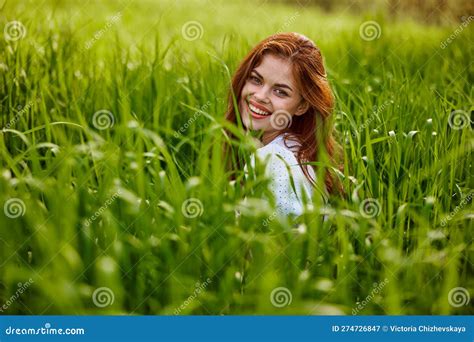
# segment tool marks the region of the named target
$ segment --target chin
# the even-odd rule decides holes
[[[243,126],[248,130],[256,131],[260,130],[264,130],[268,126],[268,122],[263,122],[267,120],[259,120],[251,118],[249,113],[244,109],[245,110],[240,110],[241,114],[242,122]]]
[[[242,123],[244,127],[248,130],[256,131],[264,129],[266,125],[263,125],[259,122],[255,120],[254,119],[251,123],[249,116],[246,114],[244,114],[242,118]]]

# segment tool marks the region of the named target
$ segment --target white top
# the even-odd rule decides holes
[[[268,144],[261,148],[257,149],[256,154],[259,159],[265,166],[265,174],[270,180],[269,188],[276,200],[276,213],[285,216],[292,214],[299,216],[303,213],[304,206],[303,193],[306,195],[306,204],[312,204],[313,187],[311,183],[304,174],[295,156],[295,152],[300,144],[293,140],[288,139],[289,148],[285,145],[284,136],[280,135]],[[310,165],[305,165],[308,169],[309,173],[314,180],[317,180],[313,169]],[[251,160],[252,167],[255,167],[255,159],[253,154]]]

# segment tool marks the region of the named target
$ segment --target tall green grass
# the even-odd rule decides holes
[[[0,27],[16,19],[26,26],[26,36],[16,41],[0,39],[0,101],[2,117],[0,139],[0,204],[4,210],[0,216],[0,306],[9,303],[2,313],[23,314],[474,314],[473,304],[451,305],[452,290],[460,286],[474,295],[472,200],[472,160],[473,140],[471,123],[456,126],[447,122],[453,110],[471,119],[473,91],[472,26],[465,27],[444,49],[440,46],[458,27],[420,26],[412,22],[392,22],[381,16],[326,15],[309,8],[262,4],[258,9],[245,2],[104,2],[82,5],[72,1],[7,2],[1,12]],[[229,182],[221,156],[229,80],[239,61],[255,43],[276,31],[298,31],[313,39],[322,50],[337,103],[335,122],[344,154],[344,171],[341,176],[349,198],[332,198],[328,208],[316,200],[296,225],[292,221],[275,218],[273,204],[262,200],[266,181],[260,176],[243,184]],[[360,38],[360,24],[373,19],[381,26],[381,37],[370,42]],[[181,27],[191,20],[202,24],[201,38],[187,41]],[[286,306],[272,305],[272,292],[279,287],[287,288]],[[98,288],[108,288],[114,300],[104,307],[96,304]],[[242,151],[251,153],[254,147],[246,135],[240,134]],[[94,122],[94,114],[102,109],[109,121]],[[33,283],[17,296],[19,288],[31,279]]]

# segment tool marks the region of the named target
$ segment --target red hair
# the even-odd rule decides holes
[[[308,172],[307,167],[303,167],[303,163],[316,162],[322,146],[332,164],[336,164],[340,149],[333,135],[332,113],[334,105],[334,96],[328,83],[321,53],[318,47],[309,38],[297,33],[279,33],[270,36],[261,42],[250,51],[241,63],[233,76],[226,115],[226,119],[237,124],[236,109],[234,105],[234,96],[237,104],[241,104],[241,96],[242,90],[252,70],[260,64],[264,55],[271,54],[288,60],[291,64],[296,85],[303,99],[308,105],[307,111],[302,115],[298,116],[294,115],[289,126],[281,132],[288,133],[285,139],[295,139],[302,145],[296,153],[296,157],[305,175],[314,186],[315,182]],[[330,168],[326,170],[325,183],[328,193],[343,192],[342,186]]]

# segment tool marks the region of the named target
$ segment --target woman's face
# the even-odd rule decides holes
[[[302,115],[308,109],[303,103],[301,95],[299,91],[296,87],[296,83],[293,76],[291,64],[287,60],[272,54],[267,54],[263,58],[260,64],[252,70],[242,90],[239,108],[244,126],[250,130],[263,130],[264,135],[273,134],[286,128],[290,125],[293,115]]]

